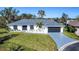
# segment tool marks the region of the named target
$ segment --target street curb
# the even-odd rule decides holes
[[[58,51],[62,51],[67,47],[71,45],[79,42],[79,40],[75,40],[77,41],[70,42],[64,45],[58,49]]]

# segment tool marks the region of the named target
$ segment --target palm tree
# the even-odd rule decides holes
[[[63,13],[60,21],[63,23],[66,23],[68,19],[68,15],[64,13]]]
[[[17,13],[20,11],[16,11],[18,10],[11,8],[13,7],[6,7],[8,8],[4,8],[4,9],[0,11],[0,27],[2,27],[6,29],[8,29],[7,24],[14,21],[16,19]]]
[[[44,24],[40,21],[38,22],[37,23],[37,27],[42,28],[42,27]]]
[[[15,20],[17,15],[19,12],[20,11],[16,11],[18,10],[11,8],[13,7],[6,7],[8,8],[4,8],[4,10],[1,10],[0,13],[0,15],[4,18],[2,19],[6,21],[6,23],[9,23]]]
[[[45,15],[45,11],[43,10],[39,10],[37,14],[38,14],[40,18],[43,18]]]

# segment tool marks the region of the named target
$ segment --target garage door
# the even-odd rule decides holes
[[[60,27],[48,27],[48,32],[60,32]]]

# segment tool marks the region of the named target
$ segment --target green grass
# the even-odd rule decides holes
[[[78,36],[74,33],[72,33],[65,31],[64,34],[69,37],[75,39],[79,40],[79,36]]]
[[[9,34],[14,35],[15,35],[15,36],[9,39],[2,44],[0,44],[0,50],[3,51],[1,50],[10,51],[14,51],[12,50],[18,48],[18,46],[22,47],[20,49],[24,48],[23,49],[23,51],[56,51],[57,49],[57,47],[55,43],[49,35],[45,34],[33,34],[29,33],[15,32],[8,32],[8,31],[4,29],[0,29],[0,37],[3,37],[9,35],[7,34],[11,35]]]
[[[4,28],[0,28],[0,37],[3,37],[9,35],[7,33],[9,32],[5,29]]]
[[[53,41],[49,35],[43,34],[35,34],[23,33],[19,33],[19,35],[15,37],[8,40],[8,42],[20,45],[26,47],[27,47],[34,50],[41,51],[50,51],[58,49],[56,47],[56,45],[54,41]],[[17,34],[18,34],[18,33],[17,32]]]
[[[7,33],[9,31],[5,29],[3,29],[5,28],[0,28],[0,34]]]

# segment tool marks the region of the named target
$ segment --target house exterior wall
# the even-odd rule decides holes
[[[75,32],[75,34],[79,36],[79,28],[75,28],[77,29]]]
[[[67,20],[66,24],[70,24],[68,23],[75,20]]]
[[[22,31],[22,26],[17,26],[17,29],[20,31]]]
[[[34,33],[40,33],[47,34],[48,32],[48,28],[44,26],[41,28],[40,28],[35,25],[34,24],[34,29],[30,29],[30,25],[27,25],[27,30],[22,30],[22,26],[17,26],[17,30],[14,30],[13,26],[9,26],[9,28],[13,31],[23,32]]]
[[[27,31],[26,29],[27,33],[30,29],[30,26],[28,24],[27,27]]]
[[[30,29],[30,25],[27,25],[27,30],[22,30],[22,26],[17,26],[17,30],[14,30],[13,26],[9,26],[9,27],[12,31],[16,31],[21,32],[19,31],[23,32],[34,33],[42,33],[47,34],[48,32],[48,27],[44,26],[41,28],[40,28],[35,25],[34,24],[34,29]],[[61,27],[60,30],[61,34],[63,31],[64,27]]]
[[[13,26],[7,26],[12,30],[13,30]]]
[[[48,33],[48,27],[45,27],[45,28],[44,32],[47,33]]]
[[[63,33],[63,31],[64,27],[61,27],[60,32]]]

